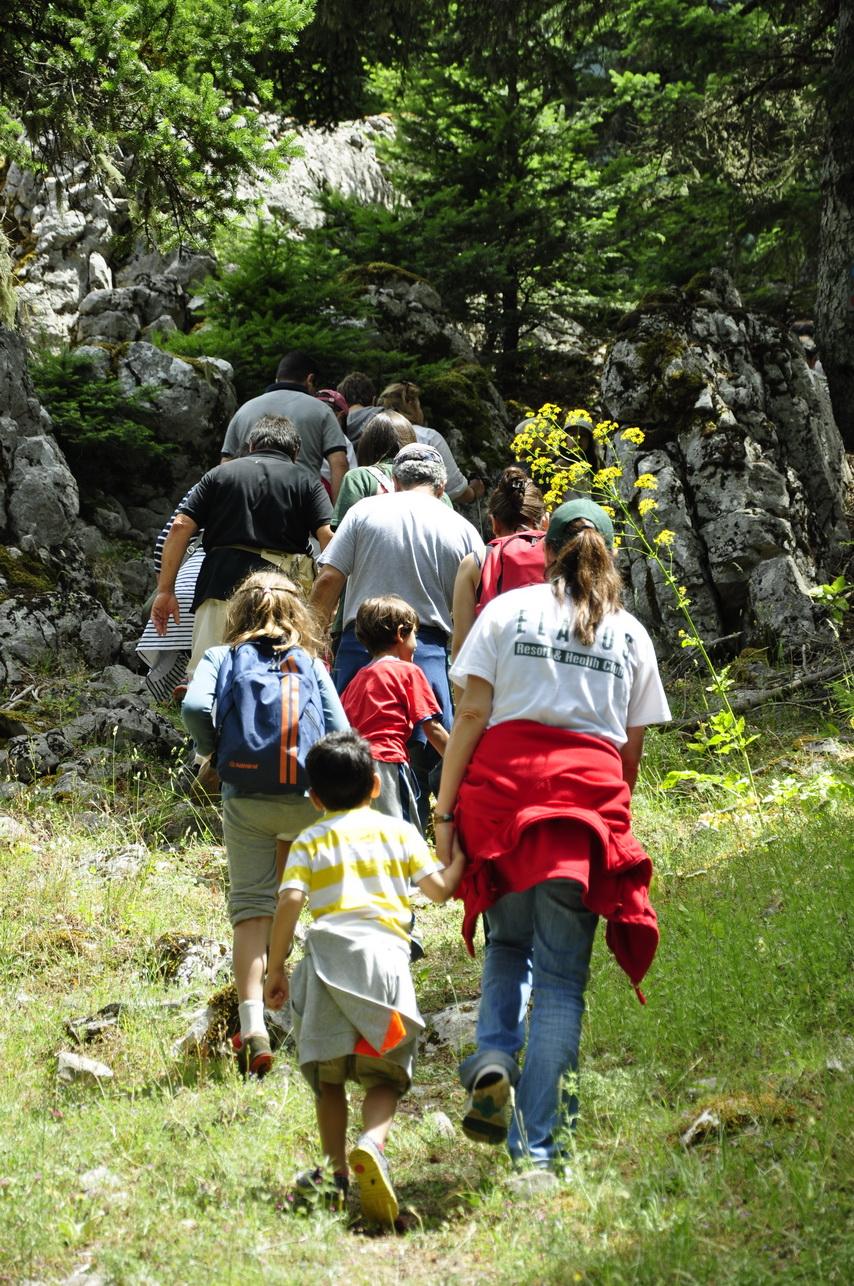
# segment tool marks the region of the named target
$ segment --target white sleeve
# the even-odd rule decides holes
[[[634,677],[628,705],[626,727],[637,727],[668,722],[672,717],[661,680],[653,644],[645,629],[637,635],[638,666]]]
[[[491,610],[498,599],[486,606],[475,622],[449,672],[452,681],[459,687],[464,687],[467,679],[471,676],[482,678],[494,687],[497,673],[497,646],[498,630],[494,624],[495,612]]]
[[[357,504],[350,508],[345,514],[337,528],[331,541],[317,558],[318,567],[330,565],[348,578],[354,569],[357,529],[358,525]]]

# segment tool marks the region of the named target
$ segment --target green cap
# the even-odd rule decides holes
[[[569,526],[578,519],[584,519],[602,535],[609,549],[613,548],[614,530],[612,520],[603,508],[588,498],[581,498],[563,503],[551,515],[545,538],[547,543],[554,549],[560,549],[570,537]]]

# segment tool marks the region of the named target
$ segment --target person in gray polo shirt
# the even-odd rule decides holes
[[[277,370],[276,380],[259,396],[243,404],[231,419],[221,449],[222,461],[239,456],[244,453],[249,434],[260,416],[288,417],[295,425],[301,441],[300,464],[319,476],[325,459],[329,463],[331,495],[334,503],[347,467],[347,440],[333,411],[314,395],[316,364],[309,355],[299,350],[295,350],[282,357]]]
[[[444,727],[451,728],[452,704],[447,672],[447,656],[452,627],[451,609],[456,572],[467,553],[485,554],[483,540],[472,524],[441,502],[447,475],[441,456],[431,445],[416,443],[403,447],[393,460],[392,473],[396,492],[362,499],[346,512],[331,541],[318,559],[319,572],[310,602],[323,626],[329,623],[340,595],[344,591],[343,631],[333,670],[333,681],[340,694],[357,671],[372,658],[355,636],[354,622],[359,606],[367,598],[390,594],[399,595],[416,610],[420,621],[413,660],[424,672],[440,705]],[[419,750],[425,736],[419,729],[411,746],[412,765],[427,803],[427,776],[433,755]]]

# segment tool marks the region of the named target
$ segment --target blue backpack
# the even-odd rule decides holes
[[[308,785],[305,773],[305,759],[309,750],[325,733],[319,684],[309,655],[299,646],[276,652],[271,641],[248,641],[229,651],[221,664],[216,683],[215,725],[217,733],[216,767],[221,780],[258,794],[304,793]]]

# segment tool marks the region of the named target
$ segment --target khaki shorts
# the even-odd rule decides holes
[[[361,1054],[351,1054],[324,1061],[307,1064],[300,1069],[317,1093],[320,1083],[343,1084],[348,1081],[355,1081],[365,1090],[381,1086],[389,1086],[404,1095],[410,1085],[410,1079],[404,1069],[397,1063],[383,1057],[374,1057]]]
[[[229,870],[228,912],[232,925],[249,918],[273,916],[277,905],[278,887],[276,863],[277,838],[292,840],[304,829],[317,821],[318,813],[305,795],[277,795],[228,796],[223,798],[223,830]]]

